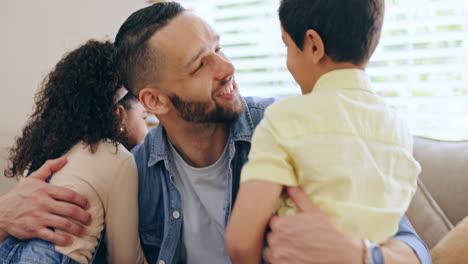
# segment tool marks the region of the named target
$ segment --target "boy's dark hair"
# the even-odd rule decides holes
[[[120,28],[115,40],[116,52],[116,57],[115,61],[119,76],[126,88],[133,94],[138,97],[139,91],[147,85],[153,84],[157,82],[159,69],[164,66],[164,55],[159,53],[156,47],[150,45],[148,40],[159,30],[168,24],[172,19],[185,10],[179,3],[173,2],[160,2],[139,10],[130,15]]]
[[[361,65],[368,62],[378,44],[380,38],[384,15],[384,0],[282,0],[279,9],[279,16],[282,27],[290,36],[297,46],[302,50],[305,38],[306,31],[313,28],[321,37],[324,43],[326,53],[334,62],[350,62],[356,65]]]

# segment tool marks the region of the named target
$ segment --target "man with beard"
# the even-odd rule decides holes
[[[187,12],[177,3],[166,2],[153,5],[133,13],[122,26],[116,38],[116,64],[123,82],[130,92],[138,96],[147,111],[156,115],[162,124],[151,131],[143,144],[135,148],[134,153],[138,168],[139,180],[139,229],[143,251],[149,263],[230,263],[224,243],[224,232],[239,186],[240,170],[247,160],[253,130],[262,118],[265,108],[272,103],[273,99],[242,98],[234,81],[234,66],[221,51],[219,37],[205,21]],[[365,246],[359,239],[348,236],[337,230],[301,192],[293,189],[288,191],[303,212],[295,216],[284,218],[273,218],[271,222],[272,233],[268,237],[269,248],[265,253],[272,263],[364,263]],[[41,225],[34,224],[34,215],[41,215],[47,220],[48,210],[41,205],[38,209],[24,204],[48,204],[59,193],[70,191],[61,189],[34,188],[32,181],[36,184],[49,172],[47,168],[24,182],[0,201],[1,207],[8,206],[10,212],[15,212],[8,203],[16,205],[22,213],[11,216],[0,214],[0,230],[26,239],[40,234],[23,234],[17,229],[24,226],[42,228],[48,226],[57,227],[56,221],[49,220],[41,221]],[[381,246],[385,257],[385,263],[430,263],[427,249],[404,217],[398,235]],[[86,202],[79,194],[70,193],[71,198],[60,194],[61,199],[79,205],[62,214],[84,223],[88,222],[87,215],[78,207],[86,207]],[[74,235],[84,231],[81,226],[67,220],[67,225],[59,225]],[[67,243],[66,237],[47,237],[42,239]],[[24,194],[33,189],[37,197],[27,199]]]

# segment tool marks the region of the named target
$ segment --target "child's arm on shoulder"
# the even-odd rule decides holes
[[[244,264],[253,263],[257,264],[261,262],[261,253],[263,245],[265,230],[272,215],[273,214],[282,190],[282,186],[278,184],[260,180],[251,180],[241,184],[226,232],[226,243],[227,249],[233,263],[240,263]]]

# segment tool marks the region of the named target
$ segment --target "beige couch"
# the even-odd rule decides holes
[[[414,156],[418,160],[422,167],[422,172],[419,179],[419,185],[418,190],[407,213],[407,215],[418,233],[426,243],[430,249],[435,247],[440,240],[458,223],[468,215],[468,141],[460,142],[449,142],[439,141],[416,137],[414,145]]]

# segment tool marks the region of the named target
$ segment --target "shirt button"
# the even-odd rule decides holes
[[[173,211],[172,215],[174,219],[179,219],[180,218],[180,214],[179,211]],[[159,263],[162,264],[164,263]]]
[[[161,260],[157,263],[161,264],[165,264],[165,261]]]

